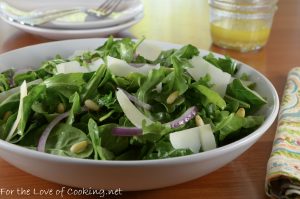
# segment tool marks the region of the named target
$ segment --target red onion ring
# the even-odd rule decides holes
[[[59,115],[51,121],[44,131],[43,132],[39,140],[38,147],[37,145],[37,150],[41,152],[45,152],[45,148],[47,139],[50,133],[55,126],[62,120],[67,117],[68,117],[69,113],[70,112],[66,112],[64,113],[63,113]]]
[[[119,136],[135,136],[142,135],[143,132],[142,129],[134,127],[117,127],[112,129],[112,135]]]
[[[171,128],[176,128],[182,125],[183,125],[192,119],[196,116],[197,112],[198,111],[196,106],[193,106],[191,107],[184,112],[181,116],[174,120],[167,123],[165,124],[170,125]]]
[[[44,152],[45,152],[46,142],[50,134],[50,133],[55,126],[62,120],[69,116],[69,111],[64,113],[63,113],[59,115],[51,121],[47,127],[46,127],[41,136],[38,143],[37,150],[37,151]],[[85,107],[81,108],[81,112],[87,111],[87,109],[88,108]]]
[[[132,95],[125,90],[120,88],[117,89],[121,89],[126,95],[129,99],[131,101],[137,105],[147,110],[150,110],[151,109],[151,105],[148,104],[139,100],[138,98]]]
[[[174,120],[164,124],[164,125],[168,125],[172,128],[176,128],[182,125],[183,125],[195,117],[198,111],[196,106],[193,106],[188,109],[178,118]],[[143,134],[143,130],[139,128],[135,127],[117,127],[112,129],[112,134],[116,136],[138,136]]]

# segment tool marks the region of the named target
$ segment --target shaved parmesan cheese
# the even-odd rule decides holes
[[[79,62],[75,61],[72,61],[59,64],[56,67],[58,75],[60,73],[65,73],[63,74],[70,73],[84,73],[93,72],[95,71],[104,63],[102,59],[98,59],[87,66],[81,66]]]
[[[118,89],[117,93],[116,91],[116,96],[120,106],[122,109],[124,113],[131,123],[135,125],[136,127],[141,128],[142,126],[142,122],[146,120],[146,124],[150,124],[154,122],[153,121],[146,117],[143,113],[138,110],[135,106],[129,99],[126,94],[121,90],[123,89]]]
[[[216,144],[215,138],[212,130],[210,124],[207,124],[199,127],[200,135],[200,140],[203,151],[206,151],[214,149],[217,147]]]
[[[150,40],[145,40],[139,45],[136,51],[136,53],[140,55],[149,60],[153,61],[157,59],[160,54],[162,50],[159,46],[154,45],[153,42],[149,41]]]
[[[223,97],[225,94],[227,86],[230,83],[231,79],[231,75],[228,73],[224,72],[220,69],[211,64],[205,60],[200,56],[198,56],[191,59],[190,62],[193,67],[194,68],[188,68],[187,71],[193,78],[193,79],[197,81],[202,77],[203,77],[207,74],[209,74],[211,78],[211,82],[215,85],[211,88],[217,92]]]
[[[153,69],[157,69],[161,66],[157,65],[153,65],[145,64],[144,65],[140,67],[136,67],[132,66],[126,62],[125,61],[108,56],[107,59],[108,64],[108,68],[111,70],[112,74],[119,76],[126,76],[130,74],[131,73],[140,73],[146,75]]]
[[[175,132],[170,134],[170,141],[174,149],[184,149],[189,148],[194,153],[198,153],[201,147],[203,151],[207,151],[216,148],[216,143],[214,135],[210,125],[206,124],[207,125],[199,126],[197,127],[184,130]]]
[[[73,54],[68,57],[68,59],[73,59],[78,56],[81,56],[85,53],[94,53],[97,51],[93,50],[75,50]]]
[[[196,128],[192,128],[180,131],[175,132],[170,134],[170,141],[174,149],[189,149],[194,153],[198,153],[200,149],[201,145],[199,131],[199,127],[194,127]]]
[[[6,141],[12,140],[10,139],[13,137],[14,133],[16,130],[21,119],[21,117],[23,110],[23,100],[27,95],[27,88],[26,81],[24,81],[20,87],[20,99],[19,106],[18,110],[17,117],[6,139]]]

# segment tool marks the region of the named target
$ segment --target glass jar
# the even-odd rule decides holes
[[[277,0],[209,0],[210,10],[210,27],[212,39],[214,44],[221,47],[231,49],[237,50],[244,52],[255,50],[262,48],[266,43],[268,39],[271,29],[274,14],[277,9]]]

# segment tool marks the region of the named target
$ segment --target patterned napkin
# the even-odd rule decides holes
[[[289,72],[287,81],[279,112],[278,125],[271,155],[267,165],[266,188],[266,192],[270,197],[286,199],[291,198],[300,198],[300,67],[298,67],[293,69]]]

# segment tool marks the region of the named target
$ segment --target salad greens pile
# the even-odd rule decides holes
[[[101,46],[95,50],[78,52],[68,58],[58,56],[45,62],[37,69],[8,70],[0,73],[0,138],[14,144],[47,153],[71,157],[100,160],[139,160],[169,158],[201,152],[225,145],[247,136],[264,122],[264,116],[255,115],[256,111],[266,104],[266,100],[253,90],[256,82],[251,82],[247,74],[236,77],[239,66],[234,60],[227,56],[219,58],[211,54],[200,56],[199,51],[195,46],[187,45],[179,49],[162,50],[156,58],[152,60],[138,51],[144,40],[134,41],[128,38],[116,40],[111,37]],[[215,83],[213,79],[218,79],[222,82]]]

